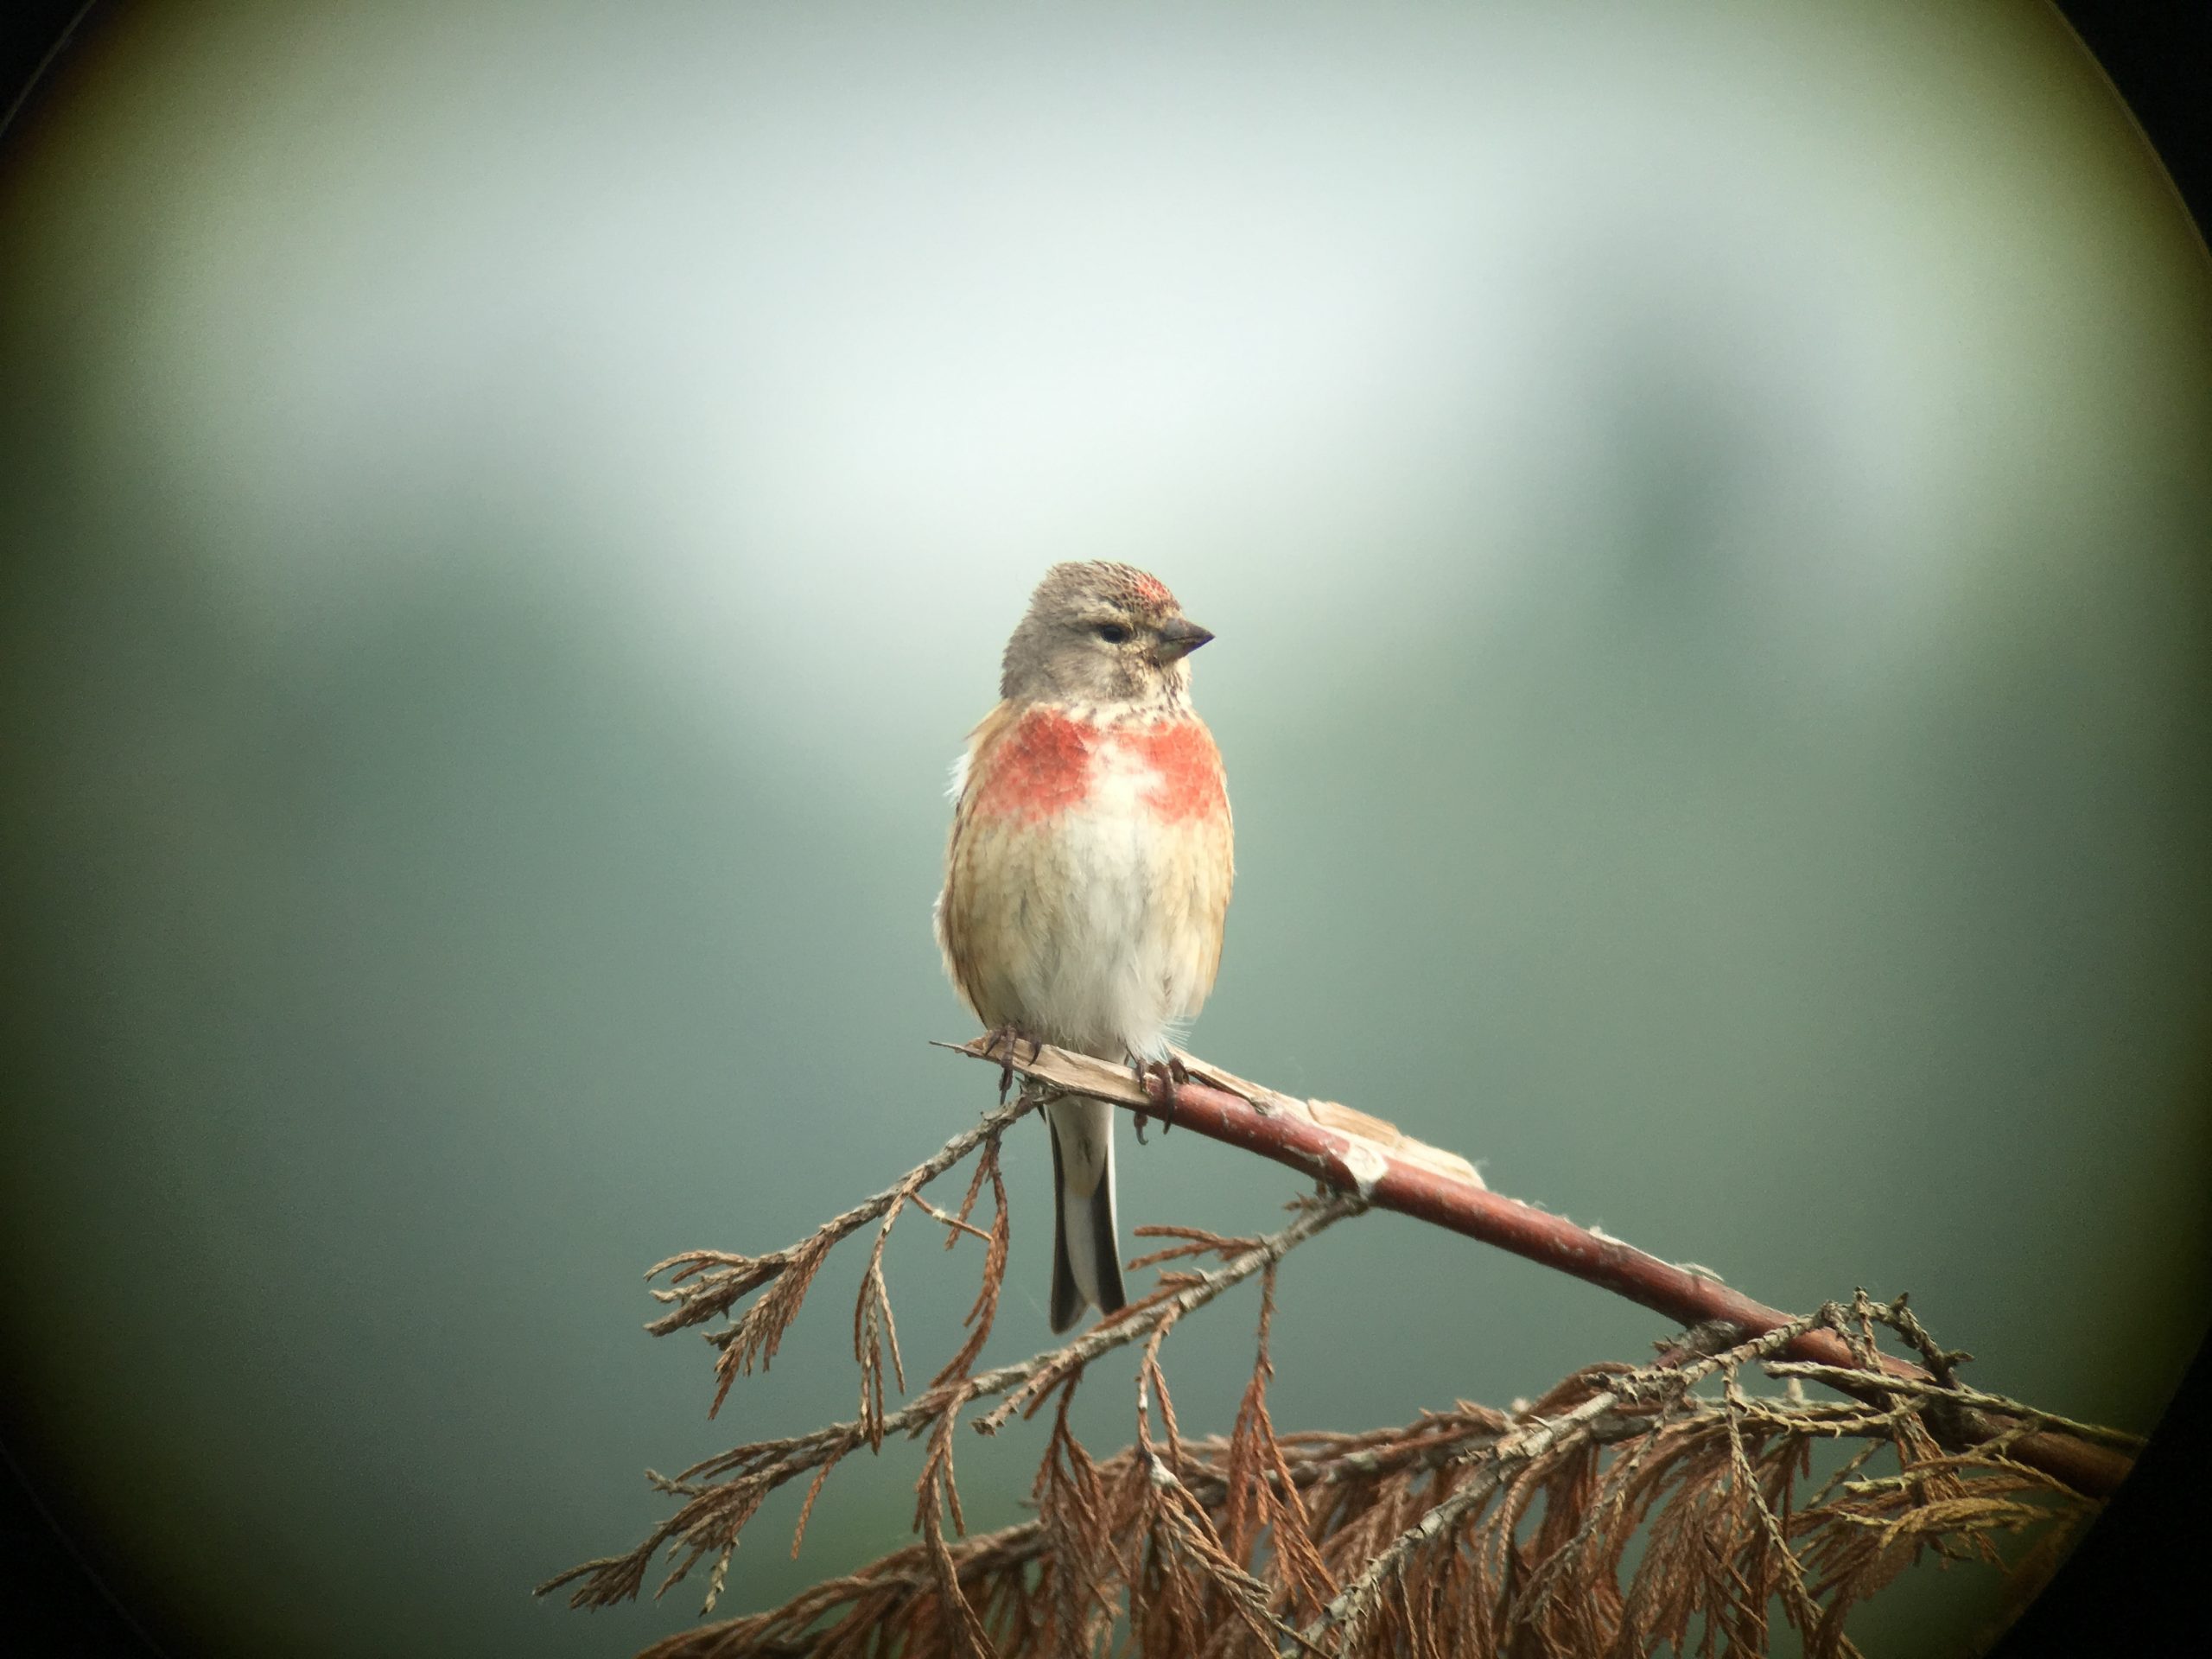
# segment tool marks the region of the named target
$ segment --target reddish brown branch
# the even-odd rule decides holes
[[[1336,1104],[1288,1097],[1183,1054],[1189,1079],[1176,1088],[1173,1125],[1298,1169],[1328,1187],[1519,1255],[1644,1306],[1688,1327],[1717,1323],[1753,1338],[1796,1321],[1798,1317],[1754,1300],[1710,1276],[1657,1258],[1606,1234],[1489,1190],[1465,1160],[1402,1135],[1389,1123]],[[2008,1455],[2093,1497],[2109,1497],[2132,1466],[2125,1454],[2061,1431],[2030,1428],[1987,1414],[1969,1411],[1959,1428],[1963,1440],[2011,1433]],[[1160,1116],[1166,1080],[1048,1046],[1026,1061],[1017,1052],[1014,1070],[1068,1091],[1106,1100],[1144,1116]],[[1864,1374],[1869,1368],[1852,1345],[1831,1331],[1813,1327],[1791,1340],[1786,1351],[1792,1358]],[[1929,1372],[1886,1356],[1873,1355],[1883,1373],[1914,1384],[1930,1381]],[[996,1065],[1005,1061],[988,1037],[950,1048]],[[1879,1399],[1883,1390],[1872,1381],[1853,1393]]]

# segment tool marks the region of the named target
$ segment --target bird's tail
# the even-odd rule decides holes
[[[1125,1306],[1118,1254],[1113,1162],[1113,1106],[1101,1101],[1069,1097],[1052,1102],[1044,1109],[1052,1137],[1055,1179],[1056,1232],[1050,1317],[1052,1332],[1062,1332],[1077,1322],[1086,1303],[1110,1314]]]

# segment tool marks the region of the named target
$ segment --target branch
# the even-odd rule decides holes
[[[1034,1093],[1026,1093],[986,1115],[975,1126],[949,1140],[940,1150],[888,1188],[828,1221],[800,1243],[753,1258],[721,1251],[693,1250],[666,1258],[645,1270],[647,1281],[668,1272],[671,1287],[651,1292],[657,1300],[676,1306],[645,1328],[654,1335],[666,1335],[725,1313],[743,1295],[810,1259],[816,1261],[845,1236],[915,1197],[920,1187],[960,1161],[986,1140],[992,1140],[1039,1103]],[[967,1225],[953,1221],[924,1202],[920,1206],[950,1224]]]
[[[717,1408],[738,1372],[768,1364],[834,1247],[874,1224],[853,1319],[860,1415],[791,1438],[741,1445],[653,1483],[678,1509],[629,1553],[582,1564],[542,1586],[588,1608],[636,1596],[664,1545],[671,1556],[661,1592],[709,1560],[704,1612],[714,1611],[742,1533],[776,1488],[810,1474],[791,1549],[839,1461],[897,1433],[925,1444],[913,1518],[918,1542],[785,1605],[668,1639],[652,1655],[788,1659],[881,1649],[987,1659],[1002,1653],[1088,1651],[1122,1618],[1131,1652],[1217,1659],[1259,1651],[1356,1659],[1399,1652],[1516,1654],[1682,1649],[1692,1624],[1732,1652],[1765,1652],[1775,1599],[1813,1659],[1856,1659],[1844,1618],[1923,1551],[2005,1567],[1995,1538],[2028,1536],[2016,1582],[2055,1565],[2094,1493],[2126,1472],[2132,1439],[1969,1388],[1905,1302],[1854,1298],[1799,1319],[1741,1297],[1699,1268],[1675,1265],[1487,1189],[1469,1163],[1335,1103],[1294,1100],[1183,1056],[1175,1122],[1284,1163],[1322,1184],[1278,1232],[1250,1238],[1170,1226],[1136,1230],[1171,1243],[1127,1266],[1159,1269],[1154,1290],[1056,1349],[977,1375],[1007,1269],[1010,1218],[999,1157],[1005,1130],[1044,1099],[1074,1092],[1160,1116],[1166,1084],[1049,1047],[1012,1064],[985,1040],[961,1051],[1001,1066],[1001,1105],[880,1192],[766,1255],[695,1249],[659,1263],[662,1335],[714,1319]],[[1374,1207],[1390,1208],[1515,1251],[1662,1311],[1687,1328],[1650,1365],[1593,1364],[1510,1414],[1464,1402],[1400,1430],[1281,1434],[1271,1421],[1269,1330],[1282,1256],[1336,1221]],[[980,1283],[955,1353],[910,1404],[886,1410],[886,1375],[906,1388],[884,1263],[888,1233],[908,1207],[982,1246]],[[1177,1322],[1255,1274],[1263,1280],[1254,1370],[1228,1439],[1184,1440],[1160,1356]],[[1033,1491],[1035,1522],[968,1539],[952,1463],[960,1419],[987,1433],[1059,1401]],[[1069,1428],[1071,1400],[1091,1360],[1138,1343],[1136,1445],[1095,1461]],[[1862,1444],[1805,1503],[1796,1497],[1815,1446],[1847,1437]],[[975,1165],[957,1206],[931,1204],[922,1188],[972,1155]],[[1737,1374],[1748,1363],[1787,1382],[1783,1396],[1747,1395]],[[1881,1353],[1877,1327],[1891,1332],[1926,1369]],[[1839,1389],[1844,1399],[1808,1402],[1804,1379]],[[1718,1370],[1725,1385],[1717,1402],[1691,1390]],[[1896,1474],[1860,1473],[1880,1452],[1895,1457]],[[1021,1098],[1005,1103],[1013,1071],[1025,1073]]]
[[[1054,1389],[1107,1351],[1163,1335],[1170,1326],[1337,1221],[1366,1208],[1356,1197],[1301,1200],[1295,1218],[1278,1232],[1258,1238],[1224,1239],[1205,1234],[1172,1254],[1203,1249],[1227,1256],[1222,1266],[1205,1274],[1162,1274],[1162,1287],[1057,1349],[970,1377],[944,1374],[909,1405],[887,1414],[834,1423],[799,1436],[740,1446],[696,1463],[673,1478],[652,1477],[663,1491],[690,1500],[626,1554],[584,1562],[537,1586],[538,1595],[582,1580],[569,1599],[580,1608],[607,1605],[638,1594],[653,1556],[664,1543],[690,1551],[659,1586],[663,1593],[708,1554],[725,1562],[738,1535],[771,1491],[809,1471],[820,1471],[815,1487],[846,1453],[900,1433],[914,1439],[938,1429],[971,1399],[1005,1396],[973,1426],[981,1433],[993,1433],[1018,1412],[1033,1411]],[[865,1223],[871,1205],[878,1215],[891,1208],[889,1198],[915,1178],[911,1174],[896,1187],[827,1224],[849,1233]],[[984,1120],[1001,1129],[1019,1111],[1010,1106]],[[807,1247],[803,1245],[776,1255],[789,1261]]]
[[[1674,1364],[1680,1353],[1642,1371],[1624,1374],[1556,1418],[1529,1412],[1527,1426],[1491,1443],[1478,1473],[1373,1558],[1361,1574],[1300,1634],[1303,1643],[1316,1643],[1332,1625],[1356,1628],[1369,1617],[1385,1584],[1404,1570],[1410,1558],[1440,1536],[1449,1535],[1463,1518],[1481,1509],[1516,1466],[1593,1440],[1600,1426],[1614,1417],[1625,1404],[1656,1397],[1681,1399],[1694,1383],[1717,1370],[1727,1369],[1778,1352],[1829,1318],[1834,1304],[1818,1316],[1788,1322],[1721,1353]]]
[[[1467,1160],[1406,1137],[1388,1122],[1332,1102],[1295,1099],[1178,1052],[1190,1077],[1175,1089],[1173,1124],[1300,1170],[1327,1187],[1510,1251],[1661,1313],[1686,1327],[1718,1324],[1751,1338],[1799,1325],[1783,1351],[1796,1360],[1829,1367],[1863,1380],[1831,1384],[1872,1402],[1887,1398],[1875,1377],[1892,1377],[1911,1385],[1935,1380],[1929,1371],[1865,1347],[1863,1353],[1834,1331],[1754,1300],[1705,1273],[1667,1262],[1600,1231],[1488,1190]],[[2012,1457],[2093,1497],[2109,1497],[2132,1466],[2127,1457],[2056,1426],[2012,1434],[2021,1424],[1963,1406],[1951,1438],[1961,1445],[2007,1435]],[[1162,1116],[1165,1084],[1156,1074],[1140,1079],[1134,1070],[1047,1046],[1026,1062],[1017,1045],[1011,1069],[1064,1090],[1107,1101],[1145,1116]],[[945,1048],[1003,1067],[1010,1057],[988,1036]]]
[[[1264,1429],[1265,1324],[1253,1395],[1231,1435],[1179,1440],[1154,1361],[1140,1368],[1161,1404],[1165,1438],[1141,1426],[1139,1442],[1094,1464],[1069,1434],[1064,1390],[1031,1521],[956,1542],[930,1535],[848,1575],[813,1586],[784,1606],[665,1637],[642,1659],[791,1659],[880,1651],[996,1653],[1087,1652],[1124,1605],[1132,1654],[1354,1656],[1686,1651],[1697,1623],[1732,1652],[1767,1652],[1771,1593],[1815,1659],[1854,1659],[1843,1618],[1925,1549],[2001,1568],[1993,1536],[2040,1534],[2019,1565],[2030,1581],[2063,1551],[2094,1506],[1986,1446],[1944,1458],[1923,1424],[1935,1402],[1916,1393],[1885,1409],[1745,1391],[1738,1377],[1816,1325],[1850,1340],[1865,1324],[1901,1325],[1891,1311],[1859,1299],[1719,1351],[1685,1350],[1643,1368],[1592,1366],[1512,1414],[1465,1402],[1397,1429],[1282,1434]],[[1863,1450],[1807,1500],[1796,1494],[1811,1445],[1848,1437]],[[1886,1452],[1899,1472],[1853,1482],[1848,1476]],[[1693,1391],[1717,1371],[1726,1384],[1719,1400]],[[1637,1536],[1649,1541],[1631,1568],[1624,1554]]]

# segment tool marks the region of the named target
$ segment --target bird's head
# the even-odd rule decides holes
[[[1014,701],[1173,706],[1186,696],[1189,682],[1188,654],[1214,637],[1208,630],[1187,620],[1172,593],[1158,579],[1126,563],[1096,561],[1052,566],[1032,596],[1027,612],[1008,641],[1003,658],[1001,696]]]

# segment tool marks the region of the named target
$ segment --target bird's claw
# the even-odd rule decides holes
[[[1026,1039],[1030,1047],[1030,1063],[1033,1065],[1040,1056],[1044,1045],[1041,1038],[1027,1033],[1011,1025],[995,1027],[987,1035],[985,1054],[995,1054],[1001,1062],[1001,1071],[998,1100],[1002,1107],[1012,1088],[1020,1046]]]
[[[1179,1085],[1190,1080],[1190,1072],[1179,1058],[1172,1055],[1166,1059],[1132,1063],[1139,1086],[1149,1094],[1148,1080],[1156,1077],[1160,1084],[1158,1100],[1163,1135],[1172,1129],[1175,1118]],[[1150,1116],[1144,1110],[1138,1111],[1136,1123],[1139,1144],[1145,1144],[1143,1132]]]

